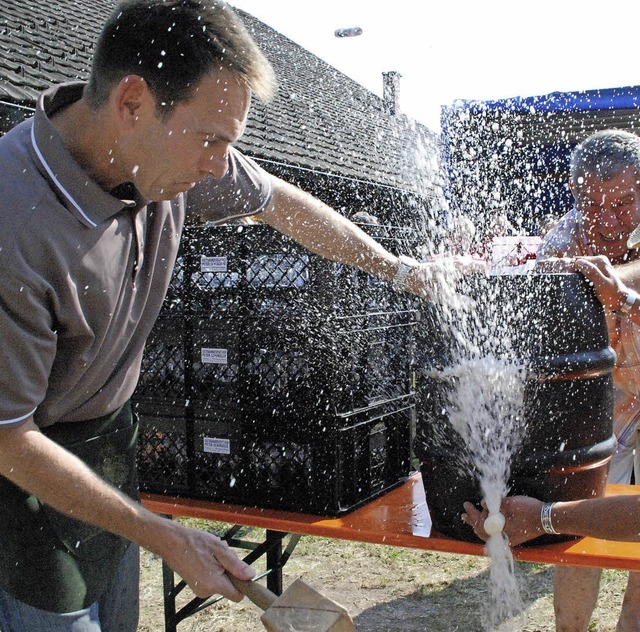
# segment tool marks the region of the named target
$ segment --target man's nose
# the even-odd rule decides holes
[[[201,155],[199,167],[202,172],[212,175],[215,178],[220,178],[224,176],[228,169],[228,146],[223,148],[209,149],[205,149]]]
[[[608,204],[604,204],[601,209],[600,221],[608,226],[620,224],[621,222],[619,215],[619,210],[615,207]]]

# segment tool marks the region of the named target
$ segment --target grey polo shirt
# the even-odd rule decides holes
[[[90,179],[66,149],[46,115],[80,98],[82,84],[67,84],[43,93],[34,118],[16,127],[0,139],[0,163],[3,167],[0,195],[0,427],[18,426],[32,415],[40,427],[95,418],[110,413],[129,400],[137,382],[144,343],[159,312],[171,275],[187,208],[183,194],[171,202],[145,203],[130,183],[108,193]],[[209,178],[198,185],[196,210],[201,217],[219,222],[261,212],[271,199],[271,177],[251,161],[232,149],[228,174],[219,180]]]

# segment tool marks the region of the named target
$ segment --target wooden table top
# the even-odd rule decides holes
[[[416,474],[401,485],[348,514],[337,517],[329,517],[259,508],[147,493],[142,494],[142,504],[153,512],[177,517],[182,516],[293,533],[460,554],[484,555],[484,545],[456,540],[433,531],[420,474]],[[640,571],[640,543],[613,542],[591,538],[583,538],[554,544],[521,546],[513,549],[514,557],[520,561],[611,568]],[[640,486],[609,485],[607,495],[629,494],[640,495]]]

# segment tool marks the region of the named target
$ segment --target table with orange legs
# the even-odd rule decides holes
[[[420,474],[416,474],[401,485],[348,514],[337,517],[328,517],[146,493],[142,494],[142,504],[153,512],[173,517],[191,517],[234,525],[225,536],[232,546],[243,546],[255,549],[245,558],[250,563],[262,555],[266,556],[267,567],[272,570],[267,577],[267,586],[278,595],[282,592],[282,569],[302,535],[308,535],[387,545],[472,555],[484,555],[484,545],[456,540],[433,532]],[[622,543],[589,538],[582,538],[552,544],[524,546],[513,548],[514,557],[521,561],[579,566],[586,566],[640,571],[640,543]],[[195,600],[177,613],[175,606],[176,593],[184,587],[184,582],[175,585],[172,571],[164,566],[165,599],[165,632],[176,632],[177,623],[207,605],[203,600]],[[253,546],[234,538],[241,526],[266,529],[266,538],[260,545]],[[606,494],[640,494],[640,486],[609,485]],[[288,545],[283,550],[283,540],[288,537]]]

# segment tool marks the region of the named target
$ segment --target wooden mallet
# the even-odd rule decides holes
[[[268,632],[356,632],[352,619],[344,607],[319,593],[299,578],[289,586],[280,597],[276,595],[265,587],[256,582],[240,580],[228,573],[229,579],[238,590],[264,611],[260,619]]]

